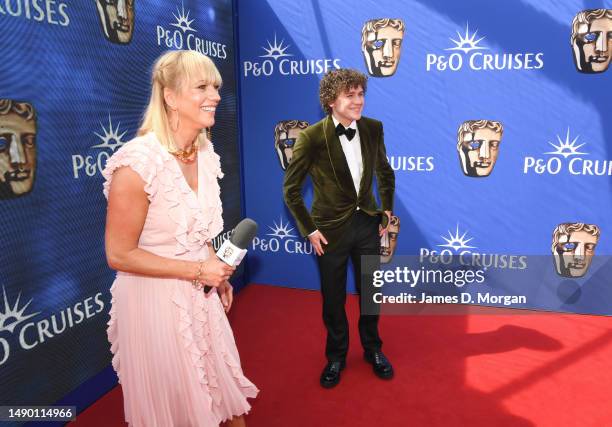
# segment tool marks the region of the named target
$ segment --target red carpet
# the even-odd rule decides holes
[[[257,285],[251,285],[238,295],[230,316],[246,375],[262,390],[246,420],[249,427],[378,426],[612,426],[612,406],[609,400],[612,375],[612,317],[549,314],[502,310],[489,310],[475,314],[467,306],[454,315],[383,316],[380,326],[386,354],[394,365],[397,374],[391,382],[377,379],[362,358],[356,326],[357,297],[349,297],[348,309],[351,326],[351,348],[341,383],[332,390],[322,389],[317,382],[324,363],[324,330],[320,316],[320,297],[318,292]],[[121,388],[117,387],[78,417],[72,426],[124,426]]]

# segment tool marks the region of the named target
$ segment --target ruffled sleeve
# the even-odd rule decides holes
[[[150,145],[150,141],[145,137],[138,137],[128,142],[115,153],[107,162],[102,174],[105,180],[103,187],[103,192],[107,200],[113,175],[117,169],[126,166],[137,172],[145,184],[144,189],[147,195],[149,201],[152,201],[157,191],[157,184],[155,178],[158,167],[163,161],[158,154]]]

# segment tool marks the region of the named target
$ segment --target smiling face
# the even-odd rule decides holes
[[[26,103],[13,104],[28,107],[33,113],[28,114],[11,110],[7,113],[0,114],[0,198],[8,198],[25,195],[32,190],[34,181],[36,165],[36,125],[32,107]]]
[[[217,85],[208,83],[202,79],[195,79],[192,81],[184,81],[179,90],[175,92],[168,89],[168,94],[167,103],[178,112],[181,127],[185,126],[186,128],[199,130],[212,127],[215,122],[215,116],[216,108],[220,101],[219,88]]]
[[[330,104],[333,116],[341,123],[345,126],[349,126],[352,121],[360,120],[363,109],[365,100],[365,94],[363,89],[360,85],[341,92],[337,97],[335,101]]]
[[[113,43],[126,44],[130,42],[133,34],[134,26],[134,0],[96,0],[96,4],[101,24],[106,38]]]
[[[572,46],[575,64],[578,70],[585,73],[600,73],[606,71],[609,66],[612,54],[612,10],[602,9],[598,10],[583,12],[579,13],[574,20],[572,38]]]

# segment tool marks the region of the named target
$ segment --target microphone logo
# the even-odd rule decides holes
[[[229,247],[226,247],[223,253],[223,258],[229,258],[233,255],[234,251],[232,247],[231,246],[227,246]]]

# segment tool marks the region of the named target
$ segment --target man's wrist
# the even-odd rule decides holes
[[[312,236],[320,230],[316,229],[314,231],[307,235],[309,236],[306,237],[310,237]]]

